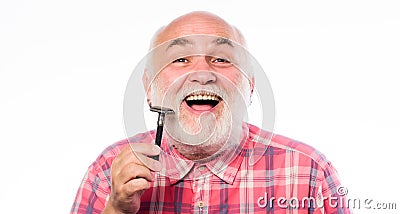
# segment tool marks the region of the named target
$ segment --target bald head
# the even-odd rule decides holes
[[[191,35],[200,35],[198,34],[211,35],[227,38],[244,46],[245,46],[245,41],[242,35],[239,30],[231,25],[221,18],[213,14],[208,12],[196,11],[197,12],[192,12],[179,17],[174,20],[166,26],[162,28],[157,32],[152,41],[151,48],[153,48],[167,41],[178,38]]]

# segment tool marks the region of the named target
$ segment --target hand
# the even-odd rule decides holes
[[[149,188],[150,184],[148,183],[153,181],[153,177],[151,171],[161,171],[161,166],[160,162],[146,156],[154,156],[160,154],[160,148],[154,144],[146,143],[134,143],[127,146],[123,150],[114,160],[111,167],[111,182],[112,184],[110,197],[103,212],[104,213],[137,213],[140,207],[140,199],[144,191]]]

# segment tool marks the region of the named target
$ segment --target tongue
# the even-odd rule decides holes
[[[212,105],[208,104],[200,105],[196,104],[192,104],[194,105],[191,105],[191,108],[198,111],[205,111],[210,110],[214,107]]]

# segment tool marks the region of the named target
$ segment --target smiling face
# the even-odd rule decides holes
[[[189,159],[197,160],[215,156],[228,148],[236,147],[240,142],[241,124],[246,113],[246,108],[251,92],[251,86],[249,79],[244,75],[235,62],[239,61],[236,55],[239,45],[234,42],[239,40],[233,29],[222,20],[212,15],[205,13],[193,13],[177,19],[164,29],[155,40],[157,44],[164,43],[154,50],[153,61],[153,74],[149,74],[146,81],[149,86],[148,97],[153,105],[161,105],[175,109],[175,115],[166,117],[166,132],[172,145],[183,155]],[[191,36],[193,34],[204,34]]]

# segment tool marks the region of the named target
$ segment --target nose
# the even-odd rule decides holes
[[[204,85],[215,82],[216,81],[216,77],[214,73],[211,71],[193,71],[189,76],[189,80],[192,82],[196,82],[202,85]]]
[[[212,70],[210,66],[207,62],[205,58],[198,60],[195,67],[194,66],[193,72],[190,73],[188,79],[192,82],[196,82],[202,85],[203,85],[215,82],[216,80],[216,76],[214,72]]]

